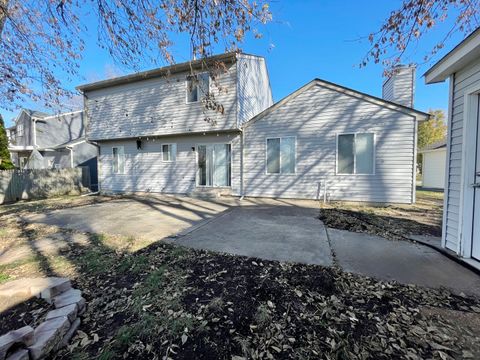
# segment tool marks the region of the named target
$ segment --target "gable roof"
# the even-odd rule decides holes
[[[480,59],[480,26],[443,57],[424,74],[426,84],[442,82],[448,77],[462,68],[472,61]]]
[[[447,144],[447,143],[446,139],[444,139],[426,146],[419,151],[420,152],[432,151],[441,149],[446,148]]]
[[[329,89],[335,91],[371,102],[381,106],[383,106],[395,111],[406,113],[415,116],[419,120],[425,120],[429,118],[430,114],[390,101],[371,95],[331,82],[317,78],[316,78],[311,81],[263,111],[245,123],[244,127],[248,126],[252,123],[272,112],[311,88],[318,85]]]
[[[206,64],[210,63],[230,61],[234,62],[236,60],[237,52],[229,52],[227,53],[221,54],[202,59],[190,61],[172,65],[127,75],[114,78],[81,85],[76,87],[76,89],[83,92],[88,91],[111,87],[112,86],[125,84],[148,79],[186,71],[193,69],[203,68]]]

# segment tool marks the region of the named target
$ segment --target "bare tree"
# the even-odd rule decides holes
[[[106,0],[0,0],[0,86],[0,106],[11,110],[27,98],[42,102],[47,107],[57,106],[65,96],[73,95],[60,81],[61,77],[70,80],[78,74],[79,65],[85,46],[85,38],[93,34],[87,25],[87,19],[95,19],[98,44],[110,54],[114,62],[130,69],[138,70],[138,64],[171,64],[176,62],[172,53],[173,35],[179,33],[188,34],[193,57],[203,59],[211,55],[216,44],[221,44],[226,51],[237,51],[246,34],[250,32],[259,37],[258,27],[272,19],[267,0],[144,0],[128,1]]]
[[[452,24],[448,30],[440,38],[437,44],[424,55],[423,61],[426,62],[442,48],[447,40],[455,33],[462,32],[465,36],[480,25],[479,18],[480,0],[403,0],[402,4],[399,9],[392,11],[390,15],[383,23],[379,30],[369,35],[369,40],[372,46],[360,64],[361,68],[370,62],[381,63],[389,71],[396,65],[405,60],[408,50],[415,48],[420,38],[433,29],[437,25],[449,19]]]

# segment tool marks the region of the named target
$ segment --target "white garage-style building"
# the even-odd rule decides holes
[[[429,145],[420,150],[419,152],[422,156],[422,187],[426,189],[444,189],[445,185],[446,158],[447,152],[446,139]]]
[[[446,180],[442,245],[446,248],[455,252],[473,265],[480,268],[480,127],[479,123],[480,113],[480,28],[475,31],[424,74],[426,83],[430,84],[449,80],[450,89],[449,100],[446,171]]]

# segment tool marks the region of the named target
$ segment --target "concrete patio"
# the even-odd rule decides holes
[[[266,199],[247,199],[225,198],[210,200],[202,200],[185,197],[161,196],[135,196],[93,205],[60,210],[25,217],[25,221],[54,225],[83,232],[118,234],[166,241],[179,245],[208,250],[255,257],[270,260],[288,261],[327,266],[337,265],[346,271],[386,280],[395,280],[402,283],[434,287],[446,287],[458,293],[480,295],[480,277],[474,273],[429,247],[412,242],[387,240],[380,237],[325,228],[318,218],[318,203],[314,201],[293,201]]]

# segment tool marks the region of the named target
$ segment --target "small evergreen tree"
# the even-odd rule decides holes
[[[10,154],[8,150],[8,140],[4,123],[3,118],[0,113],[0,170],[6,170],[15,168],[11,160]]]

